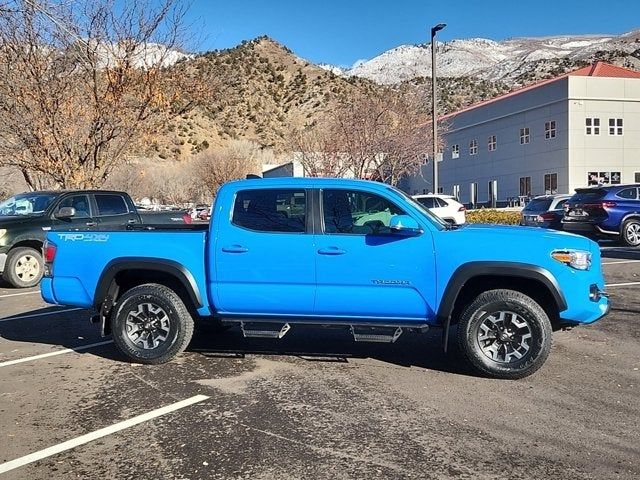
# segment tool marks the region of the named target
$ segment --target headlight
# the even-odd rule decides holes
[[[591,265],[591,260],[592,256],[590,252],[579,250],[556,250],[551,253],[551,257],[558,261],[578,270],[588,270]]]
[[[0,239],[6,234],[7,230],[5,229],[0,229]]]

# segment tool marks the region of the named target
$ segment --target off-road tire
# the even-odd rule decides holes
[[[5,281],[15,288],[26,288],[36,286],[42,278],[44,271],[44,263],[42,255],[38,250],[28,247],[18,247],[9,251],[2,276]],[[37,261],[37,274],[29,279],[22,278],[17,270],[20,262],[24,262],[27,258],[30,262]]]
[[[494,378],[507,379],[521,379],[534,373],[544,364],[550,352],[552,344],[552,326],[546,313],[540,305],[527,295],[517,291],[505,289],[498,289],[483,292],[474,299],[464,310],[459,320],[457,337],[460,350],[471,365],[480,374]],[[527,351],[523,356],[512,361],[504,362],[497,361],[489,357],[483,350],[479,336],[482,332],[480,327],[486,324],[486,320],[498,314],[498,312],[510,312],[526,323],[531,336]]]
[[[622,226],[620,237],[620,241],[623,245],[631,247],[640,247],[640,219],[635,218],[625,221]],[[633,228],[633,232],[629,231]]]
[[[134,362],[148,364],[159,364],[166,363],[185,350],[193,336],[194,321],[183,301],[173,290],[165,286],[157,284],[145,284],[133,288],[124,293],[117,303],[114,312],[111,325],[113,340],[118,349],[130,360]],[[160,309],[168,319],[168,333],[165,340],[156,347],[144,348],[132,340],[127,332],[128,328],[127,321],[135,318],[138,309],[144,309],[144,305],[152,305]]]

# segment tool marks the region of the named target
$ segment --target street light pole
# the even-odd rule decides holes
[[[446,27],[445,23],[440,23],[431,28],[431,43],[432,65],[432,124],[433,130],[432,134],[433,144],[433,193],[437,194],[439,185],[438,170],[438,153],[437,130],[437,103],[436,80],[436,43],[435,41],[436,33]]]

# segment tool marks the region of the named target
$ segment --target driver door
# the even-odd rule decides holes
[[[316,254],[317,286],[315,314],[319,316],[387,319],[421,322],[434,315],[433,308],[436,288],[435,265],[432,236],[428,230],[416,236],[405,236],[392,232],[389,227],[392,215],[407,214],[387,198],[379,194],[363,190],[343,189],[326,189],[321,191],[322,233],[316,236]]]
[[[82,231],[95,230],[97,226],[94,216],[92,206],[88,195],[84,194],[72,194],[63,198],[54,210],[53,219],[53,229],[63,231]],[[73,207],[77,213],[73,217],[69,218],[57,218],[56,214],[62,207]]]

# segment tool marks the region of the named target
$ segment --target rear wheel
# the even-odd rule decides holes
[[[185,349],[190,342],[193,332],[194,322],[182,300],[174,291],[165,286],[157,284],[146,284],[133,288],[128,291],[118,300],[111,326],[114,342],[120,351],[131,361],[148,364],[159,364],[168,362]]]
[[[510,379],[519,379],[532,374],[544,364],[550,352],[552,341],[552,329],[548,316],[538,303],[529,297],[517,291],[501,289],[483,292],[464,310],[458,325],[458,342],[461,350],[474,369],[481,373],[495,378]]]
[[[621,231],[621,239],[622,243],[628,246],[632,247],[636,247],[640,246],[640,219],[631,219],[624,222]]]
[[[42,255],[38,250],[28,247],[19,247],[11,250],[8,254],[3,274],[3,279],[13,286],[19,288],[33,287],[39,283],[43,275],[44,269],[44,264]]]

